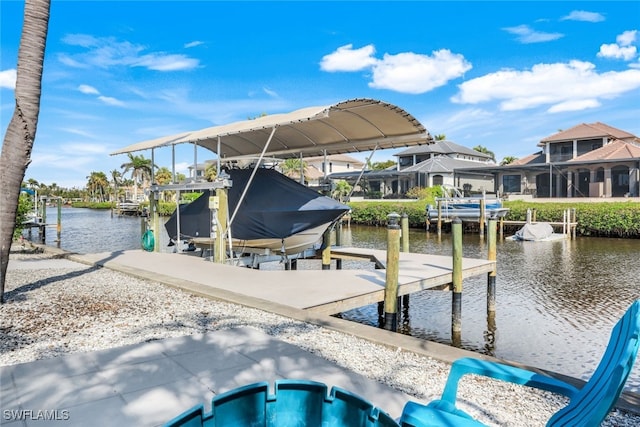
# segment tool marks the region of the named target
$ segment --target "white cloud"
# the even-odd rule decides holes
[[[563,20],[568,20],[590,22],[600,22],[605,20],[605,18],[602,14],[594,12],[582,11],[577,10],[570,13],[570,14],[565,16],[560,19]]]
[[[90,138],[95,138],[95,135],[92,134],[83,130],[74,128],[61,128],[62,131],[76,135],[77,135]]]
[[[521,25],[514,27],[509,27],[503,28],[503,30],[514,35],[518,36],[517,39],[520,43],[527,44],[545,42],[556,40],[560,38],[564,37],[564,35],[560,33],[548,33],[536,31],[526,25]]]
[[[184,46],[184,48],[191,48],[199,46],[204,44],[204,42],[200,41],[194,41],[192,42],[186,43]]]
[[[549,105],[549,112],[576,110],[595,107],[601,100],[614,98],[624,93],[640,88],[640,70],[631,69],[619,72],[614,71],[598,74],[595,70],[595,66],[588,62],[572,61],[568,63],[537,64],[530,70],[521,71],[511,70],[503,70],[467,81],[458,86],[460,90],[451,100],[456,103],[467,104],[478,104],[483,102],[498,101],[502,111],[529,109]]]
[[[473,66],[459,54],[455,54],[446,49],[434,51],[431,56],[409,52],[405,52],[393,55],[385,53],[382,59],[374,58],[375,47],[370,45],[354,50],[352,44],[340,47],[332,53],[324,56],[320,64],[322,70],[331,72],[340,71],[359,71],[367,69],[372,70],[372,80],[369,84],[370,87],[378,89],[386,89],[404,93],[417,94],[423,93],[444,85],[450,80],[461,76]]]
[[[616,37],[616,42],[621,46],[629,46],[633,44],[637,39],[637,35],[638,31],[636,30],[630,30],[624,32]]]
[[[470,63],[466,61],[462,55],[452,54],[449,50],[443,49],[433,52],[433,56],[411,53],[402,53],[395,55],[385,54],[382,60],[377,62],[373,67],[373,81],[368,85],[373,88],[388,89],[404,93],[418,94],[427,92],[444,85],[450,80],[461,76],[472,67]]]
[[[616,44],[602,44],[597,55],[599,57],[615,59],[621,59],[627,61],[633,60],[637,54],[637,47],[632,45],[636,41],[637,35],[637,30],[626,31],[616,37]]]
[[[264,93],[271,97],[276,98],[279,96],[277,92],[266,87],[263,87],[263,89]]]
[[[377,60],[373,56],[375,49],[373,45],[368,45],[354,50],[352,44],[348,44],[340,47],[334,52],[324,56],[320,64],[321,70],[330,72],[343,71],[357,71],[365,69],[375,64]]]
[[[583,99],[581,100],[571,100],[564,102],[559,103],[554,105],[547,110],[548,112],[553,113],[563,112],[570,111],[580,111],[588,109],[600,107],[601,103],[596,99]]]
[[[599,57],[614,59],[621,59],[627,61],[629,61],[636,57],[637,52],[637,48],[633,46],[622,47],[617,44],[602,44],[597,55]]]
[[[7,70],[0,71],[0,88],[15,89],[17,74],[16,69],[11,69]]]
[[[78,88],[79,91],[85,94],[95,95],[99,95],[100,93],[97,89],[89,85],[81,84]]]
[[[195,59],[182,55],[172,54],[174,55],[157,54],[143,55],[136,63],[131,65],[145,67],[152,70],[161,71],[168,71],[189,70],[195,68],[199,65],[199,61]]]
[[[74,54],[62,53],[57,56],[60,62],[71,67],[80,68],[88,68],[92,67],[105,68],[117,66],[124,66],[128,67],[141,66],[158,71],[172,71],[193,69],[199,66],[199,60],[183,55],[154,52],[142,54],[148,48],[126,41],[119,41],[112,37],[97,38],[90,35],[78,34],[69,34],[61,40],[68,45],[86,48],[85,52]]]
[[[115,106],[124,106],[125,104],[121,101],[117,99],[112,97],[102,96],[98,96],[98,99],[104,103],[108,105]]]

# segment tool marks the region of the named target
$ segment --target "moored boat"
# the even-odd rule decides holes
[[[463,197],[462,192],[455,187],[442,185],[444,197],[436,198],[437,206],[427,205],[426,210],[426,215],[429,220],[437,219],[440,215],[442,219],[453,219],[455,216],[463,221],[479,221],[481,217],[482,205],[484,205],[484,211],[485,219],[505,217],[509,213],[509,208],[504,208],[501,200],[497,197],[484,195],[468,197]],[[439,214],[438,204],[441,208]]]
[[[343,215],[349,211],[349,207],[296,182],[273,169],[258,168],[252,181],[250,180],[253,169],[232,169],[228,171],[233,184],[228,191],[229,212],[237,212],[231,224],[231,237],[233,251],[242,253],[258,250],[267,250],[282,254],[290,254],[299,253],[313,246],[320,241],[324,232]],[[199,198],[187,205],[180,206],[180,239],[194,242],[198,246],[203,247],[213,242],[211,236],[212,212],[209,208],[209,192],[204,192]],[[172,240],[178,240],[177,213],[174,213],[164,226]],[[246,194],[241,197],[246,187]]]

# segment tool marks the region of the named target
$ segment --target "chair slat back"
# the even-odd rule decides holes
[[[599,425],[614,406],[632,369],[640,344],[640,300],[636,300],[618,322],[612,330],[609,342],[600,363],[591,378],[568,405],[553,415],[546,426],[592,426]]]

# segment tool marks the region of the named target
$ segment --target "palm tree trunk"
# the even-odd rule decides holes
[[[15,90],[15,109],[4,139],[0,159],[0,194],[0,303],[4,302],[5,281],[10,251],[16,219],[18,202],[21,184],[30,161],[31,152],[35,138],[40,106],[42,76],[50,7],[50,0],[25,0],[24,20],[18,56],[16,85]]]

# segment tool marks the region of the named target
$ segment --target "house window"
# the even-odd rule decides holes
[[[435,175],[432,177],[433,185],[433,186],[442,185],[444,180],[442,175]]]
[[[521,192],[521,175],[503,175],[503,192],[508,193],[517,193]]]
[[[399,162],[400,168],[411,166],[413,162],[413,157],[411,156],[404,156],[399,158]]]

